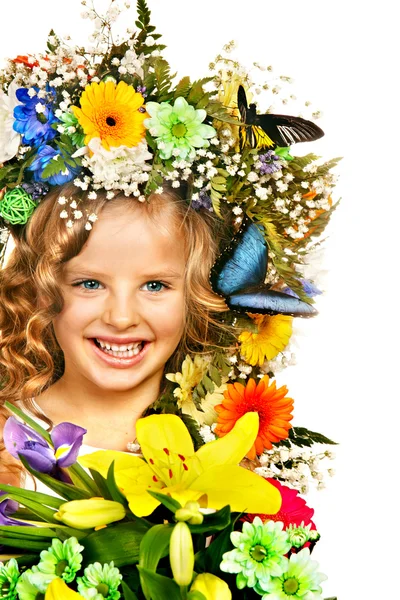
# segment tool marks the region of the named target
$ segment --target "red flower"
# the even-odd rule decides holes
[[[275,486],[281,494],[282,498],[282,504],[278,513],[272,515],[264,514],[253,515],[248,513],[243,519],[244,520],[252,522],[256,515],[264,522],[270,520],[284,522],[284,529],[286,529],[291,525],[300,526],[303,521],[304,526],[311,524],[311,529],[315,531],[316,527],[312,520],[314,513],[314,509],[308,507],[305,500],[299,496],[298,491],[281,484],[278,480],[271,478],[266,478],[268,482]]]
[[[30,68],[32,68],[39,65],[38,61],[33,56],[19,55],[15,58],[11,60],[13,61],[11,62],[23,64],[29,67]]]

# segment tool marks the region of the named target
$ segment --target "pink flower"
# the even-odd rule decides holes
[[[315,531],[316,527],[312,520],[314,513],[314,509],[308,507],[305,500],[299,496],[298,491],[281,484],[278,480],[271,478],[267,478],[267,481],[276,487],[282,495],[282,504],[278,513],[270,515],[268,514],[257,514],[264,523],[269,520],[276,521],[282,521],[286,530],[291,525],[299,526],[303,523],[304,526],[311,524],[311,529]],[[242,520],[252,521],[256,515],[248,514]]]

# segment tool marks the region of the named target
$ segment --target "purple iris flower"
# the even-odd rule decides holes
[[[59,473],[60,468],[68,467],[75,463],[83,440],[83,436],[88,430],[67,422],[61,423],[55,427],[50,434],[54,448],[41,436],[31,428],[12,416],[8,418],[4,427],[3,436],[5,446],[9,453],[16,458],[23,456],[31,467],[35,470],[44,473],[48,473],[55,476]]]
[[[48,145],[42,145],[39,149],[33,162],[28,168],[28,170],[33,171],[34,180],[37,182],[46,182],[52,185],[62,185],[70,181],[76,177],[79,172],[81,167],[70,157],[69,162],[73,162],[74,166],[64,163],[63,169],[47,178],[43,178],[43,171],[50,162],[57,159],[61,154],[55,149]]]
[[[300,282],[306,295],[311,298],[318,295],[322,294],[322,293],[311,281],[304,279],[300,279]],[[287,287],[286,287],[282,289],[282,292],[286,294],[294,297],[299,298],[299,297],[291,288]]]
[[[15,120],[13,126],[14,130],[21,134],[23,143],[32,146],[38,146],[51,140],[57,135],[56,130],[51,126],[58,121],[53,112],[53,101],[56,93],[54,88],[47,86],[46,90],[48,93],[48,98],[39,98],[37,95],[30,97],[27,88],[19,88],[16,92],[16,97],[21,104],[17,105],[14,109],[14,114]],[[36,92],[40,91],[38,87],[33,88]],[[40,109],[38,112],[37,107]]]
[[[9,517],[18,509],[18,503],[12,500],[8,499],[2,501],[1,498],[6,492],[0,491],[0,526],[23,525],[28,525],[27,523],[21,522],[17,520]]]

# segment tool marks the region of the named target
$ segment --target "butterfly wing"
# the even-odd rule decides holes
[[[280,314],[292,316],[309,317],[316,315],[317,311],[313,306],[290,295],[269,289],[265,286],[261,286],[257,289],[246,290],[233,294],[225,299],[231,310],[242,313],[245,312],[259,314],[264,314],[273,315]]]
[[[226,297],[245,288],[262,284],[264,281],[267,265],[267,256],[268,256],[266,243],[260,229],[255,224],[248,220],[246,220],[236,236],[233,239],[231,244],[221,255],[212,268],[210,278],[213,289],[218,293]]]
[[[248,106],[246,94],[244,88],[240,85],[238,89],[238,107],[242,123],[248,124],[248,127],[240,127],[239,133],[240,147],[243,149],[246,145],[252,148],[260,148],[271,147],[275,146],[274,142],[263,129],[262,127],[259,127],[254,124],[258,116],[257,115],[254,105]]]
[[[310,305],[290,295],[271,290],[264,283],[267,269],[268,249],[260,227],[246,219],[230,245],[220,256],[211,270],[210,278],[212,287],[214,291],[224,297],[227,304],[232,310],[242,313],[269,314],[282,314],[296,316],[313,316],[317,311]]]
[[[313,141],[321,138],[324,134],[323,130],[312,122],[308,120],[299,117],[271,114],[256,115],[255,120],[255,126],[262,129],[267,138],[272,139],[275,144],[281,147],[285,147],[290,146],[296,143],[303,142]],[[269,144],[265,144],[265,148]],[[252,146],[255,147],[262,147],[260,146]]]

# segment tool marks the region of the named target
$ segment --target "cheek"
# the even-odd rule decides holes
[[[157,332],[158,338],[166,338],[177,343],[178,343],[182,336],[184,330],[185,318],[185,305],[183,299],[178,302],[173,304],[173,305],[166,307],[156,315],[153,314],[153,324]]]
[[[71,335],[78,334],[90,322],[93,315],[94,303],[79,302],[74,299],[66,298],[62,310],[53,321],[53,327],[57,338],[60,344],[61,340],[67,340]]]

